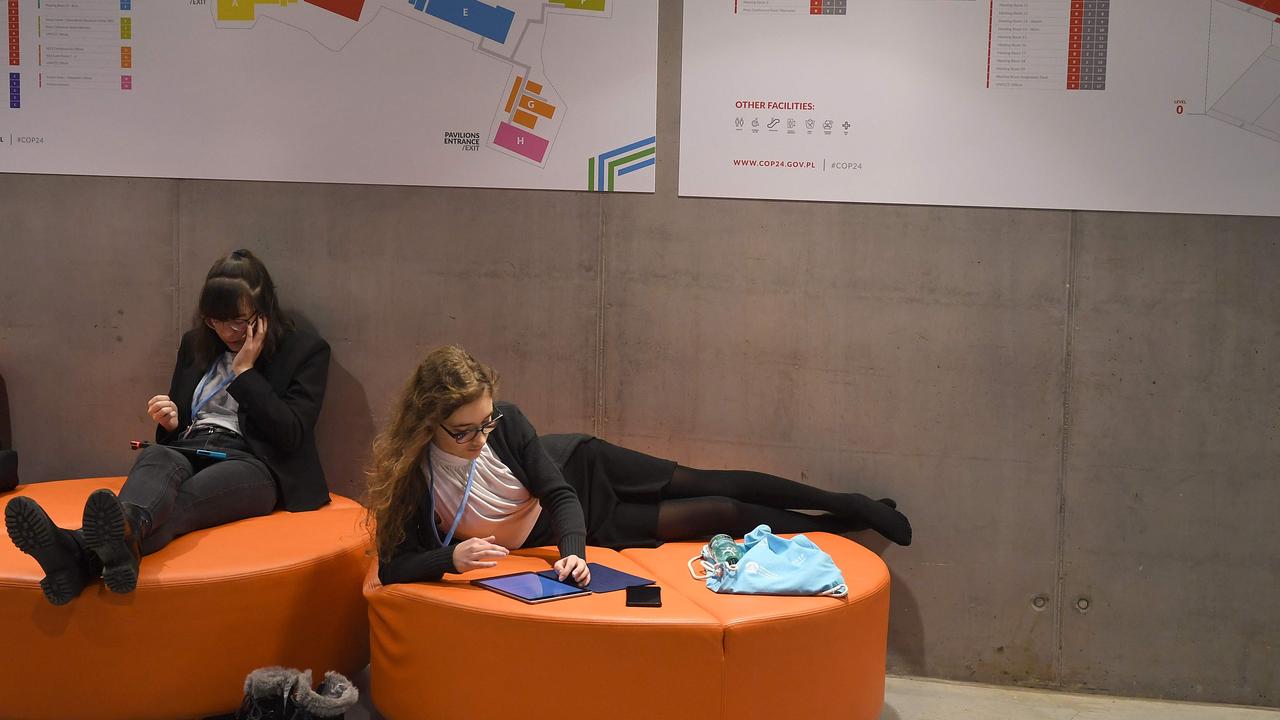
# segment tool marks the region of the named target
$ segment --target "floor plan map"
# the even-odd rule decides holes
[[[9,109],[0,116],[0,170],[384,183],[652,191],[655,142],[657,1],[647,0],[191,0],[184,3],[150,0],[10,0]],[[636,153],[609,153],[632,146],[648,152],[625,162],[610,162]]]

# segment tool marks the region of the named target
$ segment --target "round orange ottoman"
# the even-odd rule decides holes
[[[705,582],[691,578],[685,562],[699,553],[702,543],[669,543],[655,549],[623,549],[622,555],[643,567],[665,587],[689,597],[722,624],[725,684],[722,690],[724,718],[840,718],[844,720],[878,720],[884,700],[890,581],[888,569],[880,557],[853,541],[838,535],[816,532],[804,534],[833,558],[843,575],[849,591],[847,598],[722,595],[706,590]]]
[[[604,718],[615,720],[719,717],[721,631],[718,622],[690,600],[677,594],[664,594],[661,608],[627,608],[623,591],[529,605],[469,584],[472,579],[529,570],[548,570],[558,555],[552,548],[518,551],[489,569],[447,576],[442,582],[380,585],[373,567],[365,586],[371,629],[371,694],[374,705],[388,720],[503,718],[539,719]],[[589,560],[642,576],[645,570],[611,550],[589,547]]]
[[[877,720],[883,703],[890,575],[878,556],[843,537],[812,532],[809,536],[836,560],[850,589],[849,598],[716,595],[690,576],[685,562],[699,552],[701,543],[670,543],[653,550],[588,549],[588,560],[655,580],[662,588],[662,608],[630,608],[622,591],[530,605],[469,585],[473,578],[549,568],[557,555],[553,548],[517,551],[491,569],[447,576],[440,582],[381,586],[372,567],[365,585],[371,629],[371,695],[376,708],[390,720],[518,717],[522,720],[592,718],[784,718],[837,717],[852,720]]]
[[[331,505],[310,513],[279,512],[187,534],[143,560],[135,593],[115,595],[98,582],[66,606],[49,605],[38,586],[42,574],[37,563],[0,536],[0,690],[0,717],[162,719],[198,717],[233,711],[240,703],[245,675],[257,667],[276,665],[355,674],[368,660],[367,611],[359,589],[369,563],[367,535],[360,526],[363,510],[353,501],[333,495]],[[36,499],[59,526],[78,528],[86,496],[101,486],[119,490],[124,478],[70,480],[26,485],[0,495],[0,503],[22,494]]]

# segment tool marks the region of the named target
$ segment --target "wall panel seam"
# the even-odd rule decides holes
[[[594,436],[603,436],[604,416],[605,326],[606,296],[606,260],[605,255],[607,222],[604,195],[599,195],[599,204],[597,242],[597,264],[596,269],[598,277],[597,318],[595,353],[595,363],[594,402],[592,423]]]
[[[1054,618],[1053,681],[1060,688],[1063,683],[1063,646],[1064,618],[1067,603],[1065,581],[1066,503],[1066,480],[1068,466],[1071,420],[1071,402],[1073,359],[1074,319],[1076,285],[1075,280],[1077,212],[1070,211],[1067,238],[1067,256],[1063,351],[1063,378],[1059,464],[1057,483],[1057,522],[1055,546],[1056,574],[1053,601]]]
[[[172,237],[173,267],[172,314],[172,329],[173,335],[170,347],[177,347],[181,338],[182,332],[181,303],[181,281],[182,275],[181,250],[182,242],[181,231],[183,187],[186,181],[179,179],[175,179],[174,207]]]

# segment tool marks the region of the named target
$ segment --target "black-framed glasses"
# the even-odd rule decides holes
[[[210,318],[206,318],[206,323],[212,328],[216,330],[223,328],[236,332],[241,332],[246,331],[249,326],[258,319],[259,314],[255,312],[247,318],[238,318],[229,320],[225,320]]]
[[[483,433],[486,437],[496,428],[498,422],[503,416],[500,412],[482,424],[478,427],[459,431],[453,431],[442,425],[441,429],[459,444],[465,444],[471,441],[479,435]]]

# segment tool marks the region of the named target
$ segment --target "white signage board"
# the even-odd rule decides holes
[[[8,104],[0,108],[0,171],[108,175],[653,192],[656,114],[657,0],[117,0],[0,0],[6,4]]]
[[[684,3],[680,194],[692,196],[1261,215],[1280,215],[1280,0],[708,0]]]

